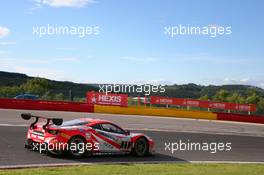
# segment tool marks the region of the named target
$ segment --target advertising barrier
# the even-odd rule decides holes
[[[217,120],[231,121],[244,122],[256,123],[260,123],[264,124],[264,118],[263,116],[249,115],[251,116],[241,114],[237,114],[225,113],[216,113],[217,115]]]
[[[58,111],[62,111],[81,112],[94,112],[94,107],[92,104],[82,103],[71,102],[57,101],[34,100],[23,99],[0,99],[0,108],[5,109],[15,109],[34,110],[41,110]]]
[[[242,111],[255,112],[256,110],[256,105],[250,104],[240,104],[224,102],[217,102],[198,100],[189,99],[179,98],[171,98],[156,96],[151,96],[150,101],[151,104],[159,104],[172,105],[185,106],[194,107],[207,108],[216,109],[233,110]]]
[[[104,105],[117,106],[127,107],[128,105],[128,95],[126,94],[121,94],[107,93],[103,93],[93,92],[91,91],[87,93],[87,103],[92,104]]]

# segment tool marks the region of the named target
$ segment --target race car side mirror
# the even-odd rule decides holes
[[[58,126],[62,124],[63,123],[63,119],[55,118],[53,119],[52,120],[53,124],[57,125]]]
[[[21,114],[21,117],[25,120],[30,120],[31,116],[32,115],[28,113],[25,113]]]

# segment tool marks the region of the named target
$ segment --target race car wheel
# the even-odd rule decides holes
[[[63,151],[61,150],[48,150],[47,153],[47,155],[56,156],[62,156],[63,155]]]
[[[33,140],[29,139],[27,140],[26,141],[24,147],[27,149],[32,149],[33,145],[32,147],[32,141]]]
[[[84,156],[86,152],[85,147],[85,141],[82,137],[78,136],[74,136],[76,137],[72,137],[68,143],[69,144],[69,148],[68,153],[71,157],[76,158],[80,158]]]
[[[137,139],[135,143],[133,151],[134,155],[138,156],[139,157],[145,156],[149,153],[148,142],[144,137],[140,137],[142,138]]]

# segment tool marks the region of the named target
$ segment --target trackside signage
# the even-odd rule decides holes
[[[39,110],[58,111],[62,111],[81,112],[94,112],[94,106],[90,104],[86,103],[69,102],[63,101],[54,101],[40,100],[20,99],[14,99],[0,98],[0,108],[5,109],[14,109],[33,110]]]
[[[183,106],[198,107],[203,108],[222,109],[229,110],[246,111],[255,112],[256,110],[256,105],[252,104],[240,104],[224,102],[214,102],[210,101],[196,100],[180,98],[172,98],[156,96],[151,96],[150,100],[151,104],[161,104],[172,105]]]
[[[92,91],[87,93],[87,102],[91,104],[105,105],[120,106],[127,107],[128,105],[128,96],[127,94],[123,94],[105,93],[92,92]]]

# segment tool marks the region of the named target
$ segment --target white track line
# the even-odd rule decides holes
[[[17,127],[25,127],[30,125],[27,124],[0,124],[0,126],[4,126]]]

